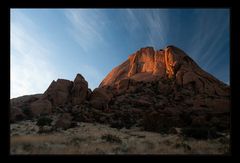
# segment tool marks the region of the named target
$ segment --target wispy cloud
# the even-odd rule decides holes
[[[145,13],[145,18],[148,29],[149,35],[148,34],[149,39],[152,44],[156,45],[156,43],[158,44],[165,45],[166,43],[166,36],[168,32],[167,29],[168,29],[169,21],[167,17],[168,15],[166,11],[164,10],[154,10],[150,12],[149,11],[146,15]]]
[[[217,14],[218,11],[208,10],[210,9],[202,11],[196,10],[195,13],[196,14],[195,21],[196,26],[194,28],[194,34],[190,43],[191,45],[191,50],[197,59],[202,61],[206,61],[209,63],[204,65],[208,65],[212,59],[213,58],[218,56],[211,54],[217,54],[213,51],[219,49],[223,46],[218,46],[220,45],[224,45],[228,43],[229,39],[225,39],[227,33],[229,29],[229,25],[228,23],[226,24],[229,20],[227,16],[229,15]]]
[[[92,10],[84,9],[74,9],[70,10],[65,10],[65,15],[67,19],[70,23],[72,25],[68,28],[68,32],[70,32],[70,33],[80,46],[85,52],[89,52],[89,48],[100,45],[103,46],[107,46],[107,43],[103,35],[103,30],[106,24],[104,22],[105,18],[104,14],[100,11],[91,9]]]
[[[175,44],[177,43],[185,46],[186,51],[202,68],[216,76],[218,78],[223,78],[223,75],[219,75],[218,70],[220,70],[221,66],[224,66],[224,68],[229,70],[229,66],[225,63],[225,65],[221,65],[220,63],[229,58],[229,52],[226,52],[225,48],[229,47],[229,17],[228,10],[204,9],[193,9],[189,10],[175,9],[143,9],[126,9],[125,14],[126,20],[125,27],[134,34],[137,33],[133,31],[142,31],[138,29],[144,28],[146,43],[147,43],[158,48],[162,48],[168,44]],[[227,75],[225,70],[223,74]]]
[[[65,16],[72,26],[69,26],[68,31],[71,35],[78,43],[85,52],[89,52],[89,47],[95,47],[97,46],[111,48],[111,40],[108,36],[109,32],[110,32],[117,37],[123,38],[127,41],[129,40],[137,42],[139,41],[139,37],[145,37],[140,39],[143,43],[143,44],[161,47],[166,44],[168,28],[168,13],[166,9],[159,10],[145,9],[123,9],[115,10],[113,15],[109,14],[113,10],[95,9],[75,9],[71,10],[65,10]],[[125,29],[125,32],[123,36],[119,36],[118,33],[113,33],[113,31],[118,31]]]
[[[82,58],[80,63],[73,69],[77,70],[76,73],[81,73],[89,83],[89,87],[92,89],[96,88],[104,77],[101,71],[97,67],[98,65],[93,64],[95,59],[101,57],[100,62],[104,56],[100,50],[101,49],[111,49],[110,45],[111,43],[107,37],[109,26],[113,23],[109,19],[107,15],[105,14],[103,9],[97,10],[99,9],[74,9],[68,10],[64,10],[65,17],[69,23],[67,30],[72,38],[76,41],[83,51],[81,55],[86,57]],[[95,56],[100,55],[97,57]]]
[[[36,33],[38,32],[37,27],[33,21],[25,15],[19,11],[11,10],[11,63],[10,61],[11,69],[11,98],[29,94],[42,93],[45,91],[50,83],[54,78],[54,69],[49,61],[48,57],[50,56],[51,52],[46,44],[43,44],[43,42],[48,41],[37,37]]]
[[[229,14],[225,14],[216,10],[205,10],[193,9],[189,10],[175,9],[73,9],[60,10],[60,12],[45,12],[46,16],[39,11],[33,10],[40,17],[33,17],[30,12],[22,12],[16,9],[11,11],[11,97],[41,92],[45,91],[51,80],[61,77],[69,79],[69,74],[76,73],[82,73],[88,82],[91,89],[95,88],[109,71],[115,66],[126,59],[129,54],[144,46],[153,46],[157,49],[165,47],[168,44],[173,44],[182,48],[203,68],[207,71],[213,72],[219,78],[229,80],[228,74],[229,66],[226,60],[228,53],[225,47],[229,47],[227,37],[230,24],[226,24]],[[54,21],[50,23],[45,19],[54,17]],[[55,27],[57,32],[52,35],[47,32],[54,31]],[[34,18],[42,18],[41,21]],[[74,40],[77,44],[73,44]]]
[[[145,40],[146,44],[159,47],[164,46],[166,43],[167,38],[166,38],[168,30],[168,25],[169,23],[168,18],[168,14],[166,9],[157,10],[147,9],[126,9],[122,11],[123,15],[124,21],[121,22],[125,27],[129,34],[129,36],[135,37],[137,36],[133,34],[136,34],[136,31],[141,31],[141,30],[145,31],[145,33],[140,35],[142,35],[146,36],[144,40]]]
[[[229,37],[229,25],[230,27],[229,16],[227,10],[219,12],[219,10],[213,10],[207,9],[209,10],[196,10],[194,14],[196,15],[195,20],[194,34],[192,38],[189,43],[192,46],[189,46],[189,51],[192,56],[200,65],[203,69],[211,73],[218,78],[224,80],[229,80],[229,65],[231,64],[226,62],[229,61],[229,56],[230,52],[228,50],[230,38]],[[226,64],[220,64],[224,62]]]

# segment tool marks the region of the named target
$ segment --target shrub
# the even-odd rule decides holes
[[[32,116],[32,114],[29,107],[26,107],[22,109],[22,111],[27,117],[31,118]]]
[[[32,145],[28,143],[24,144],[26,143],[24,143],[22,148],[26,151],[30,151],[32,147]]]
[[[124,127],[124,125],[119,119],[118,121],[114,121],[110,122],[110,126],[111,128],[115,128],[120,129]]]
[[[229,130],[230,128],[230,115],[224,114],[225,115],[216,116],[212,117],[209,122],[209,126],[214,127],[219,131],[221,132],[225,132]]]
[[[182,142],[176,144],[175,147],[178,148],[182,148],[180,147],[184,148],[184,151],[190,151],[191,149],[191,147],[189,145],[182,141]]]
[[[164,134],[169,132],[169,131],[172,127],[176,126],[175,121],[176,123],[176,119],[173,119],[173,117],[159,114],[160,113],[151,113],[147,115],[146,115],[143,120],[143,126],[144,130],[149,131],[156,132]]]
[[[182,131],[183,136],[187,137],[191,137],[197,139],[211,139],[216,138],[220,136],[217,132],[215,128],[201,127],[185,127],[187,128],[183,128]]]
[[[119,114],[115,114],[115,115],[111,121],[110,119],[110,127],[120,129],[124,127],[128,129],[132,127],[135,123],[136,125],[136,121],[132,114],[129,112],[124,112],[126,113]]]
[[[106,142],[117,143],[122,143],[121,139],[118,137],[114,135],[108,134],[104,135],[100,138],[102,139],[108,141]]]
[[[85,139],[83,138],[73,137],[70,141],[71,144],[75,145],[79,145],[80,143],[85,141]]]
[[[40,117],[38,120],[36,125],[41,126],[45,126],[46,125],[50,126],[52,121],[53,120],[47,117]]]
[[[49,133],[53,131],[53,130],[52,126],[40,126],[39,129],[38,133]]]

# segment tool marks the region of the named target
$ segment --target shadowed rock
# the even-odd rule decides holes
[[[67,103],[70,95],[70,91],[73,85],[73,83],[71,81],[63,79],[59,79],[55,82],[54,80],[51,84],[47,90],[46,90],[44,94],[44,98],[50,100],[53,106],[58,106],[63,105]]]
[[[32,103],[31,102],[30,108],[32,115],[32,116],[36,117],[34,116],[39,116],[45,114],[51,114],[52,110],[52,106],[51,102],[45,99],[43,100],[41,99],[36,101]]]
[[[67,113],[66,113],[62,114],[62,115],[57,121],[55,125],[57,128],[67,129],[71,127],[73,116],[72,118],[71,114]]]
[[[88,82],[86,81],[85,80],[83,76],[79,74],[78,73],[73,83],[73,86],[71,92],[72,103],[73,105],[77,105],[81,104],[86,100],[88,93]]]
[[[91,95],[90,102],[91,106],[98,109],[108,109],[108,104],[110,101],[112,97],[112,95],[107,89],[101,88],[98,88],[94,89],[94,90]]]

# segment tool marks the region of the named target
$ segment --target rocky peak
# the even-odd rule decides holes
[[[25,105],[29,105],[30,111],[31,112],[33,116],[38,116],[42,114],[49,114],[52,112],[56,111],[56,108],[68,106],[66,105],[79,105],[83,103],[86,99],[89,91],[88,87],[88,83],[81,74],[77,74],[75,78],[74,82],[69,80],[63,79],[57,79],[57,81],[53,80],[49,87],[48,88],[44,93],[41,98],[38,99],[33,102],[29,102],[29,103]]]
[[[139,80],[146,78],[152,78],[153,74],[154,76],[163,77],[169,77],[169,78],[173,77],[176,73],[176,71],[183,62],[184,58],[189,56],[180,49],[174,46],[169,46],[164,49],[156,50],[155,51],[153,47],[150,47],[142,48],[128,57],[128,60],[123,63],[119,66],[113,69],[106,77],[100,85],[100,87],[107,86],[111,86],[115,83],[125,78],[131,78]]]
[[[203,70],[182,50],[174,46],[170,45],[163,49],[155,50],[151,47],[142,48],[135,53],[129,56],[127,61],[126,61],[112,70],[104,79],[101,83],[99,87],[110,87],[118,89],[121,88],[129,88],[129,80],[147,82],[154,81],[158,81],[164,79],[173,79],[178,86],[183,87],[190,87],[189,84],[195,92],[201,93],[205,93],[211,95],[216,94],[229,96],[229,88],[227,88],[225,84]],[[123,86],[122,83],[126,83]],[[121,84],[122,86],[118,85]]]
[[[74,81],[73,86],[70,93],[71,94],[72,102],[73,105],[78,105],[84,102],[84,101],[87,97],[88,91],[88,83],[81,74],[77,74],[77,75]]]
[[[74,81],[74,83],[85,81],[85,79],[82,75],[78,73],[75,78]]]

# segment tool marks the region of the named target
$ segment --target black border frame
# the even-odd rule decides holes
[[[63,157],[67,159],[85,159],[92,160],[101,158],[116,158],[119,162],[123,158],[134,158],[139,160],[153,158],[168,158],[170,157],[174,159],[185,158],[195,158],[202,162],[205,158],[212,159],[227,159],[240,156],[238,147],[240,135],[239,132],[240,130],[238,126],[239,122],[239,106],[238,99],[240,90],[239,86],[240,82],[238,75],[238,70],[237,66],[240,65],[239,60],[240,62],[239,40],[240,36],[239,29],[240,29],[239,22],[239,11],[237,1],[234,5],[234,0],[181,0],[150,0],[146,1],[140,0],[123,0],[121,1],[107,0],[45,0],[10,0],[4,4],[4,13],[6,23],[4,23],[6,32],[4,32],[5,36],[4,43],[7,43],[6,47],[6,52],[0,56],[5,58],[0,60],[0,64],[4,80],[1,76],[1,82],[3,86],[4,93],[2,93],[4,101],[5,107],[2,107],[2,114],[1,114],[3,122],[1,123],[2,127],[6,133],[4,132],[3,144],[0,148],[2,150],[0,154],[4,154],[9,161],[13,161],[16,159],[28,160],[29,159],[37,158],[39,161],[43,159],[55,159],[60,161]],[[29,156],[23,155],[10,155],[10,129],[9,125],[10,105],[10,8],[230,8],[230,23],[231,27],[230,36],[230,75],[231,97],[231,103],[232,107],[231,114],[231,155],[166,155],[148,155],[144,156],[140,155],[109,156],[91,155],[68,155],[70,156],[62,155],[33,155]]]

